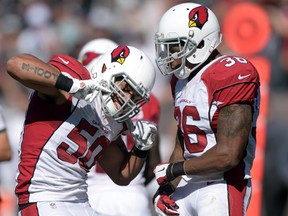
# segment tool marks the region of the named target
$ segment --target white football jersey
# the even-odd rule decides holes
[[[256,122],[259,112],[260,97],[259,88],[259,77],[257,72],[253,65],[245,59],[231,56],[223,56],[211,62],[199,71],[191,80],[187,79],[180,80],[173,76],[171,83],[175,106],[174,115],[184,139],[184,158],[189,159],[200,156],[217,144],[215,134],[217,131],[217,123],[220,109],[225,106],[236,103],[249,103],[253,108],[253,123],[244,156],[238,166],[227,172],[211,176],[183,176],[186,180],[195,181],[217,180],[226,179],[238,179],[251,178],[250,171],[254,157],[255,149],[255,140]]]
[[[16,192],[19,204],[24,204],[29,202],[48,201],[83,201],[88,200],[87,195],[87,186],[86,182],[88,170],[94,165],[96,160],[101,156],[104,150],[109,144],[123,133],[126,128],[123,124],[105,118],[101,108],[100,97],[96,98],[91,105],[83,100],[79,100],[71,96],[64,104],[56,105],[43,100],[35,92],[31,95],[29,106],[27,112],[21,139],[21,147],[19,151],[19,163],[18,167]],[[88,71],[80,71],[80,63],[76,60],[70,59],[61,54],[61,58],[54,57],[50,62],[55,66],[66,72],[79,75],[83,79],[83,75],[90,76]]]

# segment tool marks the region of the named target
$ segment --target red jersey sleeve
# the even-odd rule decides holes
[[[253,65],[248,61],[246,59],[228,56],[225,56],[213,64],[202,76],[202,78],[208,88],[209,94],[212,98],[208,98],[211,103],[217,101],[218,107],[221,108],[228,105],[236,103],[244,103],[253,104],[254,100],[258,93],[258,89],[260,85],[259,75],[257,71]]]
[[[144,119],[152,122],[157,125],[158,125],[160,116],[160,104],[158,100],[155,95],[151,94],[150,95],[150,101],[144,105],[143,104],[142,110],[144,115]]]
[[[58,55],[54,55],[48,63],[59,69],[61,72],[65,72],[69,74],[74,78],[84,80],[91,79],[91,77],[89,71],[76,59],[67,55],[61,54],[56,54]]]

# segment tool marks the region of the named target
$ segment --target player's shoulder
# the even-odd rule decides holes
[[[158,111],[160,108],[160,103],[157,97],[152,93],[150,93],[150,100],[145,104],[141,107],[142,111],[146,113],[150,112],[151,114],[154,111],[158,112]]]
[[[65,54],[56,54],[50,59],[49,64],[50,64],[58,68],[61,72],[65,72],[70,74],[73,77],[79,79],[90,79],[90,74],[88,70],[76,59],[72,57]]]
[[[157,97],[152,93],[150,93],[150,99],[148,103],[149,104],[153,104],[158,105],[160,103]]]
[[[150,109],[150,112],[154,114],[154,115],[158,115],[160,112],[160,102],[156,96],[152,93],[150,95],[150,99],[148,103],[147,102],[146,107]]]
[[[244,82],[259,82],[259,75],[256,69],[252,63],[247,59],[242,57],[225,55],[218,58],[213,61],[206,69],[202,76],[202,79],[207,80],[209,80],[219,82],[227,82],[231,83]]]

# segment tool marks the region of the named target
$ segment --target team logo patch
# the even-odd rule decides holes
[[[50,203],[50,207],[53,209],[56,209],[57,207],[58,206],[54,203]]]
[[[128,47],[123,45],[119,45],[117,48],[112,51],[111,56],[111,62],[117,62],[121,64],[122,65],[125,61],[125,60],[128,56],[130,53],[130,51]]]
[[[200,29],[202,29],[202,28],[207,21],[208,19],[208,12],[207,8],[203,6],[199,6],[190,11],[189,16],[189,20],[188,24],[189,28],[196,27]]]

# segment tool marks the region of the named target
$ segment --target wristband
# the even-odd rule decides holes
[[[183,175],[187,175],[186,174],[184,170],[184,161],[181,162],[173,163],[169,165],[169,169],[167,169],[168,174],[167,176],[172,180],[179,176]]]
[[[146,158],[148,154],[149,150],[142,150],[138,149],[135,145],[132,150],[132,153],[136,156],[140,158]]]
[[[70,91],[73,84],[73,80],[70,78],[66,76],[61,73],[60,74],[58,77],[56,81],[55,88],[63,90],[67,92],[69,92]]]

